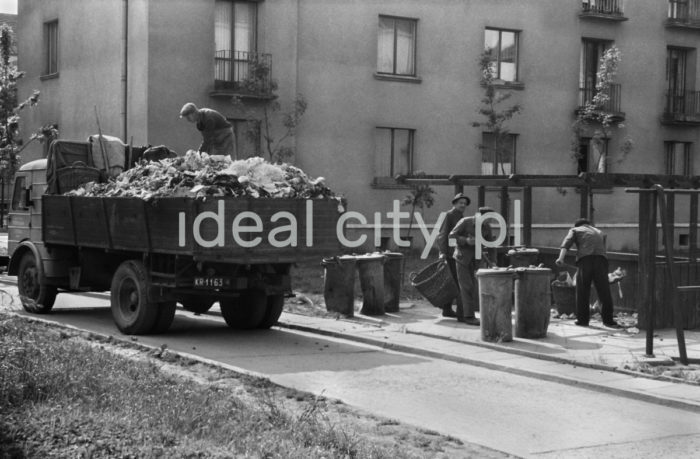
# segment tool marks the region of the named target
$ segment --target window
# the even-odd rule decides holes
[[[45,39],[45,62],[44,75],[54,75],[58,73],[58,60],[59,56],[58,49],[58,20],[45,23],[44,27]]]
[[[514,82],[518,81],[518,50],[519,32],[507,30],[486,28],[485,33],[485,51],[490,52],[491,56],[491,65],[495,78],[506,82]]]
[[[690,50],[685,48],[679,48],[669,47],[667,50],[666,79],[667,89],[667,100],[666,113],[686,113],[688,109],[692,109],[692,102],[686,94],[686,77]]]
[[[697,0],[669,0],[668,9],[668,18],[674,20],[693,22],[700,20],[700,2]]]
[[[248,77],[251,63],[256,57],[257,3],[243,1],[217,0],[215,6],[214,36],[215,40],[215,80],[229,83],[240,82]]]
[[[516,142],[517,138],[517,134],[509,134],[497,136],[489,131],[482,133],[482,143],[480,146],[482,153],[482,175],[509,175],[515,173]]]
[[[588,138],[584,137],[579,139],[579,145],[578,168],[577,173],[588,172],[598,172],[603,173],[607,171],[607,165],[606,161],[608,148],[608,143],[609,139],[601,138]]]
[[[236,152],[238,159],[244,159],[256,156],[264,156],[261,151],[260,134],[261,121],[253,120],[228,119],[233,126],[235,136]]]
[[[377,177],[386,177],[393,178],[397,175],[402,174],[411,174],[413,165],[414,130],[406,129],[378,127],[375,134],[375,173]]]
[[[613,43],[609,41],[584,38],[582,44],[580,60],[580,79],[579,86],[581,95],[580,106],[585,106],[587,103],[592,102],[596,92],[596,87],[598,80],[597,76],[600,65],[600,61],[606,51]]]
[[[692,175],[691,158],[691,143],[687,142],[665,142],[666,160],[666,174],[673,175],[679,175],[688,176]]]
[[[12,204],[11,202],[12,210],[16,211],[21,210],[25,211],[29,209],[26,201],[27,195],[25,187],[26,181],[26,176],[17,176],[15,181],[14,190],[12,196]]]
[[[379,16],[377,72],[383,74],[406,76],[416,76],[416,71],[415,66],[416,38],[417,20],[399,18],[384,16]]]

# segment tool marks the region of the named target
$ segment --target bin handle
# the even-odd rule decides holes
[[[412,283],[417,276],[419,274],[416,272],[411,272],[409,275],[409,279]]]

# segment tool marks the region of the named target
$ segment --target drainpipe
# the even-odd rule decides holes
[[[122,108],[121,112],[122,118],[122,123],[123,139],[124,143],[128,143],[128,105],[128,33],[128,20],[129,4],[128,0],[123,0],[122,48],[122,68],[121,75],[122,97]]]

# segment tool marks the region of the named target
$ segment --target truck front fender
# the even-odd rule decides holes
[[[39,270],[39,274],[42,279],[44,276],[44,270],[41,253],[38,247],[33,243],[29,241],[22,241],[17,247],[11,256],[8,268],[8,274],[17,276],[20,262],[25,253],[32,253],[37,261],[37,266]]]

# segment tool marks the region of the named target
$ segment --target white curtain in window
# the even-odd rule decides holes
[[[393,73],[394,32],[394,19],[381,17],[379,19],[378,43],[377,62],[377,71],[383,73]]]
[[[246,52],[246,53],[254,51],[253,41],[254,37],[253,33],[254,29],[254,25],[255,13],[253,9],[256,4],[250,3],[236,2],[238,3],[234,3],[234,17],[235,21],[234,28],[234,50],[240,52]]]
[[[227,1],[217,1],[215,5],[215,18],[214,27],[216,60],[215,78],[219,80],[231,81],[231,54],[232,46],[231,42],[232,32],[232,3]]]
[[[517,51],[516,36],[514,32],[509,32],[503,31],[501,35],[500,71],[499,74],[502,81],[516,81],[516,63]]]
[[[415,25],[413,21],[397,20],[396,35],[396,73],[400,75],[414,75],[414,67]]]
[[[391,173],[391,130],[384,128],[377,128],[375,134],[375,142],[374,169],[376,177],[389,177]]]
[[[410,172],[411,148],[411,140],[410,131],[403,129],[396,129],[394,132],[394,160],[393,175],[402,174],[407,174]]]

